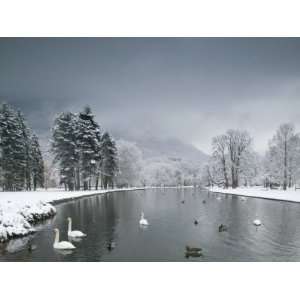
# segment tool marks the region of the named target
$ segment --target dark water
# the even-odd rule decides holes
[[[38,232],[29,238],[19,239],[14,240],[0,246],[0,261],[300,261],[300,204],[251,198],[244,201],[238,196],[220,195],[194,189],[160,189],[154,190],[122,192],[90,197],[76,201],[64,203],[57,206],[58,215],[37,227]],[[87,233],[88,237],[79,242],[74,243],[77,248],[70,252],[59,252],[52,247],[54,238],[53,229],[57,227],[61,232],[61,239],[67,240],[67,219],[70,215],[73,220],[73,227]],[[203,256],[185,258],[185,245],[203,248]],[[140,228],[139,223],[140,213],[143,209],[150,225],[147,229]],[[252,223],[257,214],[264,224],[257,229]],[[219,233],[217,228],[221,223],[228,226],[228,231]],[[31,244],[37,247],[34,251],[28,251],[26,244],[30,239]],[[115,248],[111,250],[107,249],[107,243],[115,242]],[[195,217],[200,223],[195,227],[194,222]]]

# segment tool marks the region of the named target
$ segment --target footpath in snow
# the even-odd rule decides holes
[[[57,209],[52,205],[60,202],[93,195],[102,194],[113,192],[124,191],[139,190],[145,188],[127,188],[123,189],[112,189],[104,190],[82,191],[64,191],[58,190],[26,192],[0,192],[0,242],[4,242],[12,238],[24,236],[34,232],[33,224],[41,220],[46,219],[55,215]]]
[[[262,187],[242,187],[234,189],[231,188],[225,189],[217,187],[209,188],[211,192],[236,195],[261,198],[275,200],[277,200],[295,202],[300,202],[300,190],[291,189],[285,190],[287,191],[281,190],[277,190],[269,189]]]

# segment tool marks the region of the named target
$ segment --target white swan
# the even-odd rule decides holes
[[[69,217],[67,218],[68,222],[68,237],[75,238],[77,238],[86,237],[87,235],[80,231],[76,230],[72,231],[72,219]]]
[[[260,220],[259,219],[255,219],[253,222],[254,225],[256,226],[260,226],[262,224]]]
[[[55,238],[53,246],[54,249],[66,250],[73,249],[77,248],[73,245],[73,244],[67,241],[61,241],[60,243],[59,238],[59,229],[55,228],[57,229],[54,229],[55,234]]]
[[[144,226],[148,226],[149,224],[147,220],[147,219],[144,218],[144,214],[142,211],[141,216],[141,218],[139,222],[139,224]]]

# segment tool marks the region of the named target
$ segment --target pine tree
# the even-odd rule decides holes
[[[111,138],[108,132],[105,132],[102,137],[101,152],[102,156],[101,165],[101,170],[102,186],[106,189],[109,185],[113,188],[113,182],[114,176],[115,176],[118,169],[117,160],[117,149],[115,143]]]
[[[55,119],[54,126],[52,132],[53,137],[52,146],[52,151],[54,154],[54,161],[59,164],[60,175],[61,179],[61,183],[64,184],[66,189],[70,190],[74,190],[75,188],[80,189],[80,183],[77,178],[76,173],[79,163],[79,154],[77,142],[77,116],[72,113],[68,112],[66,113],[62,113]]]
[[[19,178],[20,184],[24,185],[25,189],[27,190],[31,190],[31,179],[32,181],[31,175],[32,171],[31,166],[32,159],[31,154],[31,136],[32,134],[30,129],[27,125],[24,116],[18,111],[17,115],[18,125],[21,135],[19,140],[20,144],[20,150],[18,154],[19,168]]]
[[[44,187],[44,164],[40,147],[39,143],[38,138],[37,136],[33,134],[31,138],[31,163],[32,175],[33,187],[35,191],[38,186],[40,187]]]
[[[24,185],[24,161],[23,152],[24,148],[21,128],[17,113],[9,106],[6,104],[1,105],[0,116],[1,140],[1,145],[0,145],[2,154],[1,157],[1,165],[3,176],[3,190],[19,190],[23,189]]]
[[[17,112],[7,104],[3,103],[0,107],[0,159],[1,179],[1,183],[4,190],[16,191],[15,190],[31,189],[32,175],[32,150],[31,137],[32,135],[31,130],[28,126],[24,117],[19,111]],[[40,154],[40,164],[42,164],[42,157]]]
[[[80,156],[80,167],[84,190],[91,189],[92,182],[92,178],[96,176],[96,188],[98,184],[98,167],[100,163],[101,157],[101,140],[100,127],[96,121],[94,120],[94,116],[91,111],[90,107],[85,107],[83,111],[79,115],[78,121],[78,125],[77,138]]]

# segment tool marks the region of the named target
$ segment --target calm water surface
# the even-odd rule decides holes
[[[237,196],[215,194],[197,189],[158,189],[153,190],[122,192],[83,198],[78,200],[57,205],[57,215],[52,219],[37,226],[37,233],[30,237],[13,240],[6,244],[0,245],[0,261],[300,261],[300,204],[251,198],[244,201]],[[53,229],[57,227],[61,232],[61,239],[67,240],[67,219],[70,215],[73,220],[73,227],[87,233],[88,237],[73,244],[77,247],[74,251],[65,252],[54,250],[52,246],[54,238]],[[185,245],[203,248],[203,256],[195,258],[185,258]],[[150,224],[149,228],[140,228],[139,221],[141,211],[143,211]],[[252,223],[257,215],[262,221],[263,225],[257,229]],[[228,226],[228,231],[219,233],[217,228],[221,223]],[[28,241],[37,248],[33,251],[28,251]],[[107,245],[111,242],[115,243],[115,248],[109,251]],[[198,220],[199,224],[194,226],[194,219]]]

